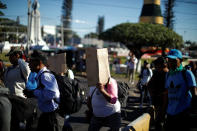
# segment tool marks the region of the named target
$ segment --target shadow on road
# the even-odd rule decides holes
[[[73,116],[70,118],[70,122],[73,123],[88,123],[85,117]]]

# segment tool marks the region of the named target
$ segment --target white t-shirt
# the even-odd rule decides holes
[[[92,97],[92,101],[90,102],[92,102],[93,112],[96,117],[105,117],[121,111],[120,106],[121,108],[120,104],[121,103],[117,100],[115,104],[112,104],[107,101],[104,97],[102,93],[97,89],[96,89]],[[89,95],[90,97],[96,87],[94,86],[90,87],[90,89]]]
[[[68,71],[68,78],[72,79],[73,81],[74,77],[74,74],[72,70],[68,69],[67,73]]]

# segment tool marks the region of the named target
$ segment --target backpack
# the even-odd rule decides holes
[[[128,95],[129,97],[129,92],[128,91],[130,88],[126,82],[123,82],[117,81],[118,91],[118,96],[119,102],[120,102],[122,107],[126,107],[127,101]]]
[[[44,71],[40,76],[44,73],[46,72],[51,73],[56,77],[54,78],[56,78],[60,93],[60,102],[57,102],[59,105],[58,113],[62,116],[66,116],[64,115],[75,113],[79,111],[82,105],[82,95],[81,91],[82,91],[79,86],[79,82],[75,79],[74,80],[70,79],[69,78],[65,76],[57,75],[56,73],[48,71]],[[41,83],[40,79],[39,79],[39,83]],[[42,85],[40,86],[45,86],[43,85]],[[42,77],[38,77],[40,78]]]

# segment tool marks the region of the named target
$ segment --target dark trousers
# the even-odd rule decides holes
[[[115,113],[111,115],[106,117],[97,117],[93,116],[90,123],[88,130],[89,131],[99,131],[102,126],[110,127],[110,131],[119,131],[120,126],[121,122],[121,114],[119,113]]]
[[[149,94],[148,87],[145,85],[143,85],[140,90],[140,103],[142,107],[145,97],[146,99],[147,97],[147,101],[148,99],[150,106],[152,103],[150,93]]]
[[[11,120],[11,113],[12,105],[8,99],[7,97],[1,96],[0,97],[0,131],[10,131],[11,125],[10,126]]]
[[[163,131],[164,129],[165,114],[162,112],[162,105],[160,104],[161,105],[154,104],[155,110],[155,131]],[[161,100],[160,102],[162,102]]]
[[[189,125],[189,109],[186,110],[176,115],[167,115],[167,118],[165,126],[165,130],[168,131],[188,131],[190,130]]]
[[[38,124],[37,131],[61,131],[61,126],[59,124],[58,118],[57,120],[58,115],[55,110],[54,112],[44,113],[41,114],[39,119]]]

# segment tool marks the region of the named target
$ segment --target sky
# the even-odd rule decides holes
[[[127,22],[138,23],[139,19],[144,0],[73,0],[72,20],[72,24],[71,26],[74,31],[81,37],[88,33],[96,31],[97,22],[99,16],[104,16],[105,22],[104,29],[108,29],[116,25],[122,23]],[[184,41],[185,40],[197,41],[197,0],[176,0],[176,4],[174,9],[175,15],[174,31],[183,37]],[[40,6],[39,10],[41,15],[41,25],[60,25],[60,20],[62,13],[62,6],[63,0],[38,0]],[[7,5],[7,9],[2,10],[5,15],[4,17],[16,20],[16,17],[19,16],[21,24],[27,25],[27,9],[28,11],[27,2],[29,0],[0,0]],[[161,0],[161,8],[162,14],[164,11],[164,0]],[[31,0],[33,4],[34,0]]]

